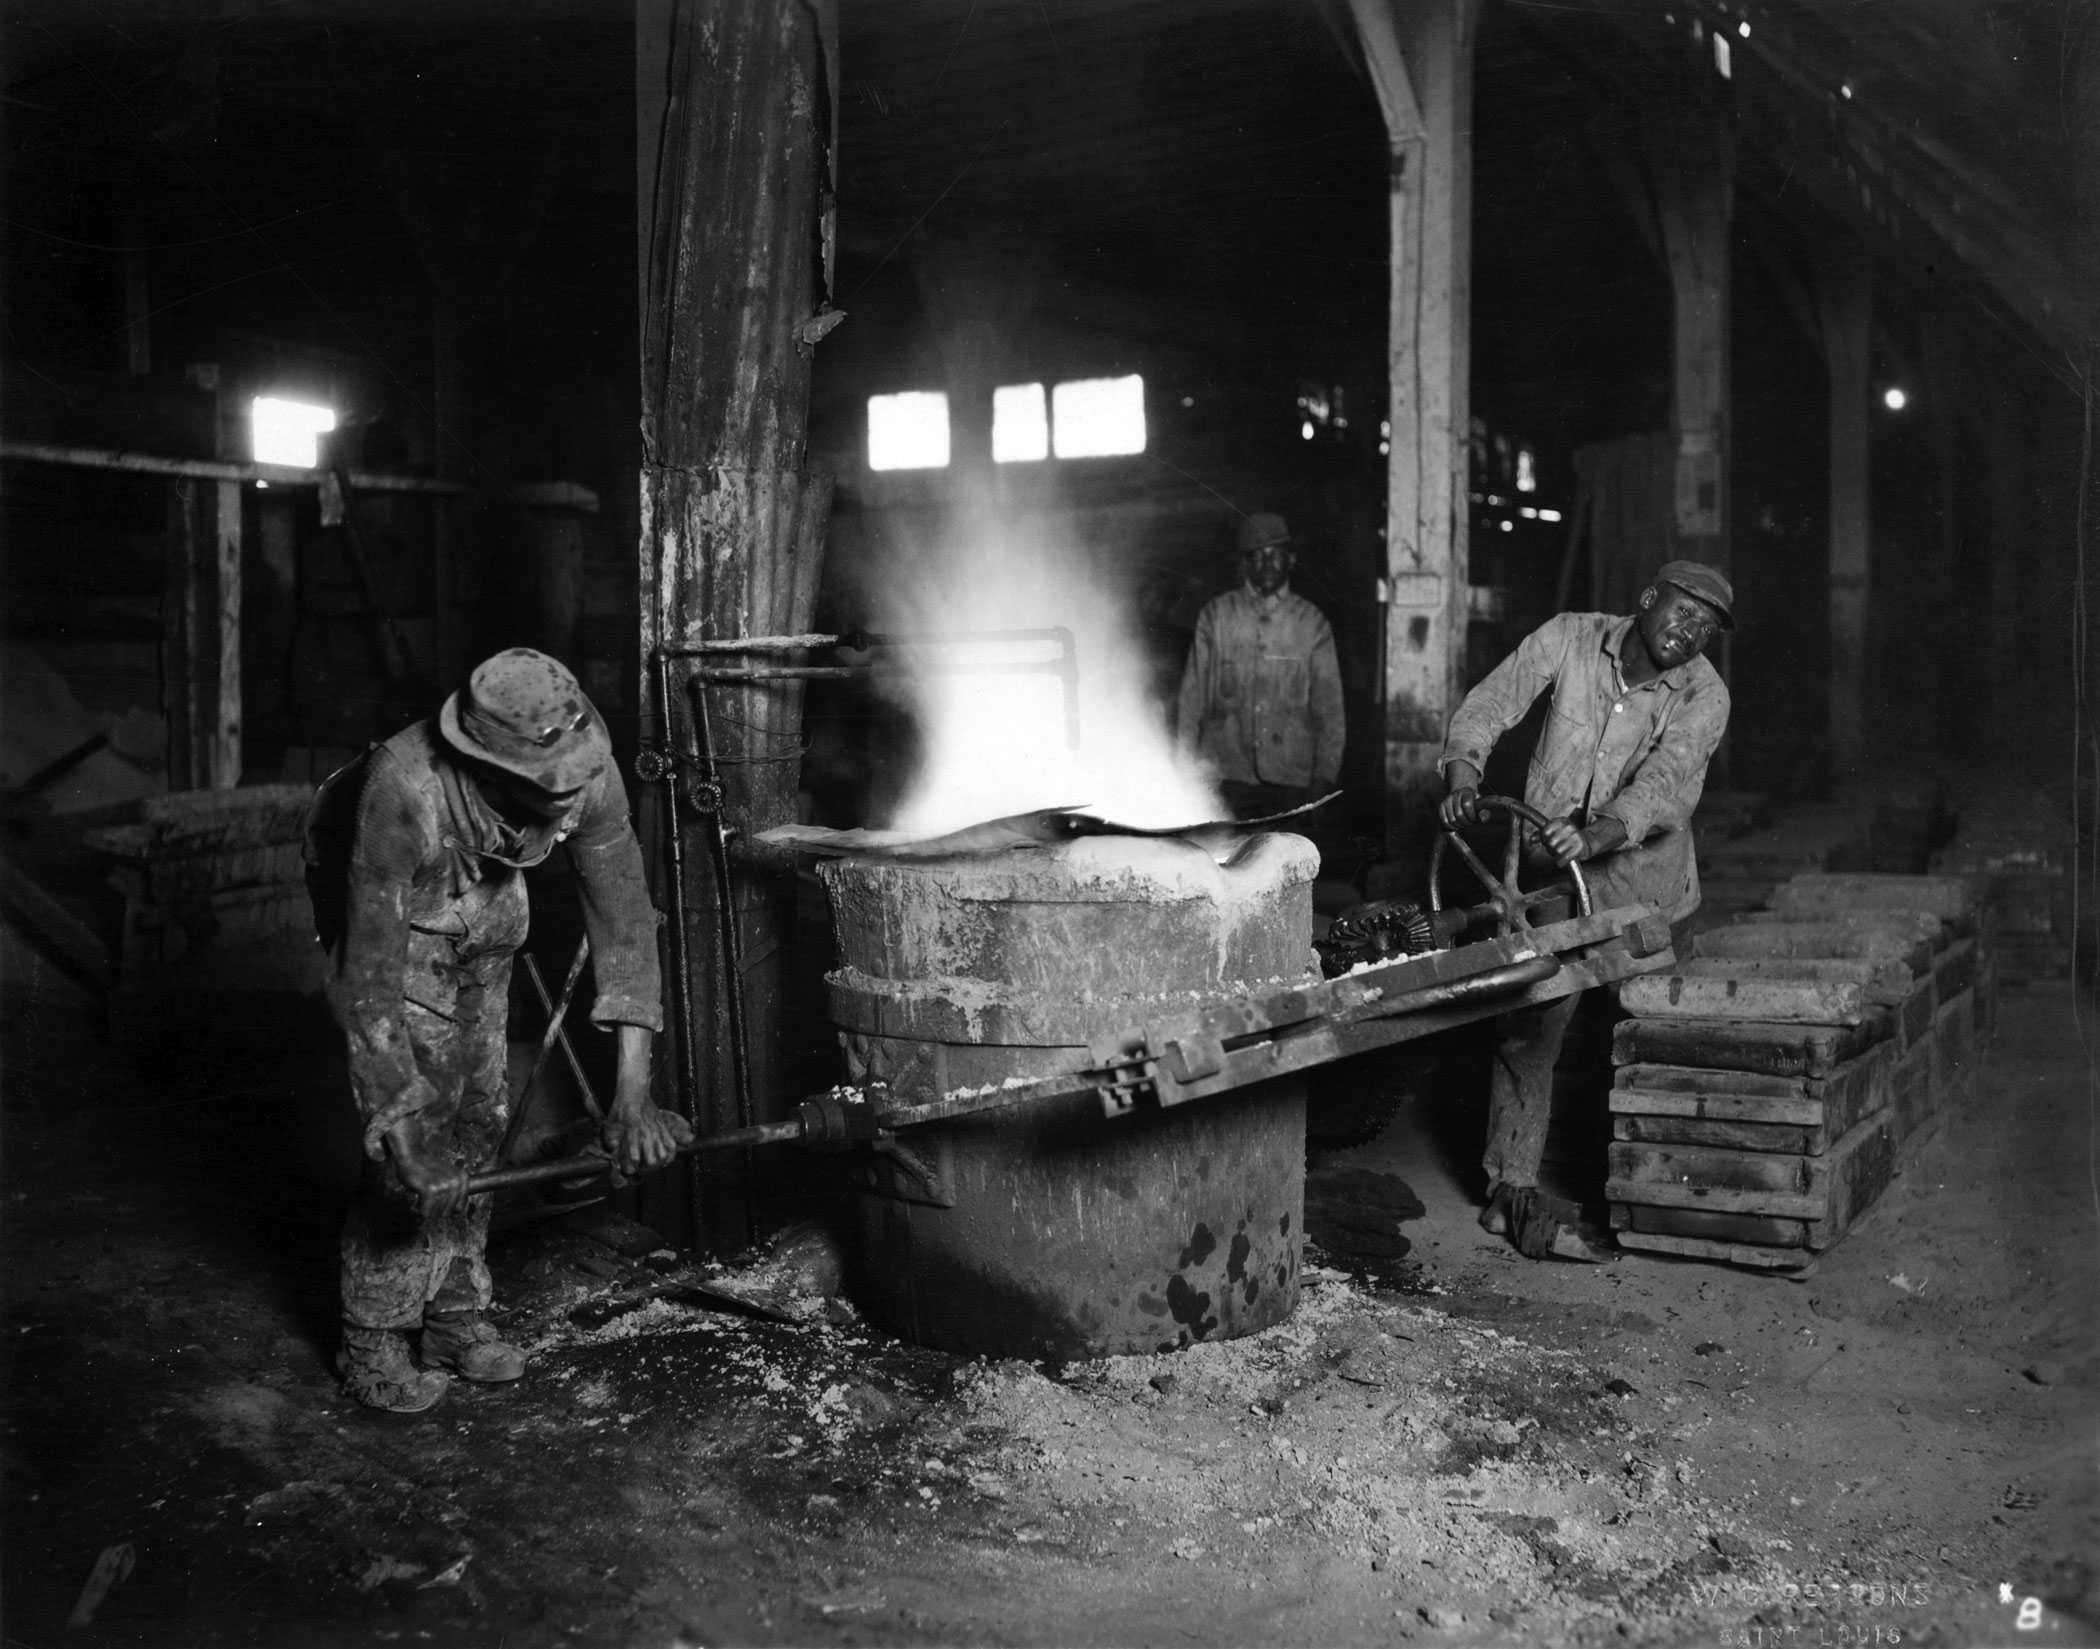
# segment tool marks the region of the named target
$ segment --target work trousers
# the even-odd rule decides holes
[[[1496,1040],[1490,1084],[1486,1145],[1482,1161],[1491,1195],[1498,1186],[1536,1187],[1551,1116],[1555,1066],[1583,993],[1577,993],[1505,1014],[1496,1021]]]
[[[452,1215],[423,1218],[389,1159],[366,1163],[339,1242],[342,1318],[350,1327],[404,1330],[419,1326],[427,1311],[485,1311],[492,1300],[491,1282],[484,1255],[494,1197],[472,1196]],[[507,1023],[512,950],[503,949],[449,962],[433,957],[425,981],[443,988],[423,991],[431,1003],[411,999],[402,1008],[416,1065],[438,1093],[438,1103],[420,1116],[433,1145],[470,1171],[494,1161],[508,1120]]]

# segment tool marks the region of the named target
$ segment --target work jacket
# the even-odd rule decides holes
[[[1580,827],[1603,815],[1615,818],[1625,827],[1626,847],[1582,862],[1596,907],[1645,903],[1676,921],[1693,912],[1701,897],[1690,820],[1702,792],[1708,763],[1725,732],[1731,704],[1727,686],[1703,655],[1629,690],[1620,667],[1625,647],[1638,645],[1632,618],[1601,614],[1561,614],[1531,633],[1469,693],[1451,720],[1439,768],[1461,759],[1482,770],[1496,741],[1521,720],[1542,692],[1551,691],[1551,707],[1528,770],[1524,800],[1549,819],[1571,819]]]
[[[323,943],[331,951],[327,994],[348,1038],[354,1092],[365,1115],[368,1152],[377,1150],[378,1135],[416,1107],[418,1061],[408,1022],[411,1007],[445,1022],[473,1019],[490,1035],[502,1036],[509,959],[527,937],[528,907],[524,873],[565,843],[575,868],[596,983],[592,1022],[663,1028],[656,920],[618,771],[608,766],[557,820],[513,827],[490,807],[464,768],[425,720],[383,742],[323,788],[308,832],[307,855]],[[340,928],[331,934],[324,890],[341,877]],[[332,798],[339,785],[361,786]]]
[[[1176,725],[1180,739],[1214,767],[1219,780],[1326,789],[1331,786],[1340,768],[1344,731],[1342,690],[1331,627],[1316,606],[1286,589],[1266,598],[1243,586],[1213,599],[1200,612],[1180,686]]]

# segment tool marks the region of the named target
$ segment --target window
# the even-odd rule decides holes
[[[874,470],[945,468],[950,460],[950,438],[947,395],[940,392],[905,392],[868,398],[868,464]]]
[[[318,435],[335,430],[338,416],[331,407],[260,395],[251,401],[251,453],[255,462],[314,469],[319,463]]]
[[[1120,378],[1081,380],[1058,384],[1052,394],[1052,437],[1054,454],[1061,459],[1132,454],[1146,450],[1143,377],[1133,375]]]
[[[1043,384],[1035,383],[1000,386],[994,390],[992,408],[992,456],[996,463],[1039,461],[1049,456],[1049,415]]]

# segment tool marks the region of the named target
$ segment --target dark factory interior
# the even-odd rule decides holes
[[[5,1240],[0,1646],[1090,1645],[2100,1644],[2100,1059],[2093,1034],[2100,742],[2089,588],[2100,340],[2100,7],[2058,0],[9,0],[0,225],[0,1184]]]

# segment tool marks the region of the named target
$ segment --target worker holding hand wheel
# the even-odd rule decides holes
[[[308,822],[305,856],[319,939],[329,954],[326,995],[348,1042],[352,1093],[362,1118],[367,1167],[341,1236],[342,1374],[346,1392],[366,1406],[408,1414],[428,1409],[445,1394],[451,1374],[487,1384],[519,1379],[526,1359],[485,1321],[492,1291],[484,1254],[493,1197],[466,1195],[467,1174],[490,1163],[507,1129],[507,1002],[512,961],[528,932],[526,872],[564,844],[576,869],[597,985],[591,1020],[618,1033],[617,1091],[603,1122],[601,1145],[623,1173],[664,1166],[692,1136],[687,1122],[650,1102],[651,1050],[662,1025],[656,917],[604,722],[570,671],[548,655],[518,647],[485,659],[437,713],[377,745],[322,784]],[[419,1332],[421,1367],[410,1357],[409,1336]]]
[[[1733,628],[1733,590],[1723,574],[1699,562],[1678,559],[1661,567],[1630,615],[1561,613],[1532,633],[1470,692],[1451,720],[1440,764],[1447,785],[1438,816],[1446,830],[1481,821],[1479,784],[1489,752],[1545,692],[1551,708],[1528,774],[1524,801],[1549,820],[1532,845],[1555,865],[1581,863],[1596,907],[1648,904],[1676,924],[1696,910],[1700,895],[1690,822],[1731,709],[1728,688],[1703,654],[1717,634]],[[1550,1115],[1554,1066],[1580,993],[1507,1013],[1498,1022],[1484,1158],[1489,1197],[1480,1223],[1531,1257],[1603,1258],[1603,1252],[1577,1228],[1574,1207],[1539,1191],[1538,1177]]]

